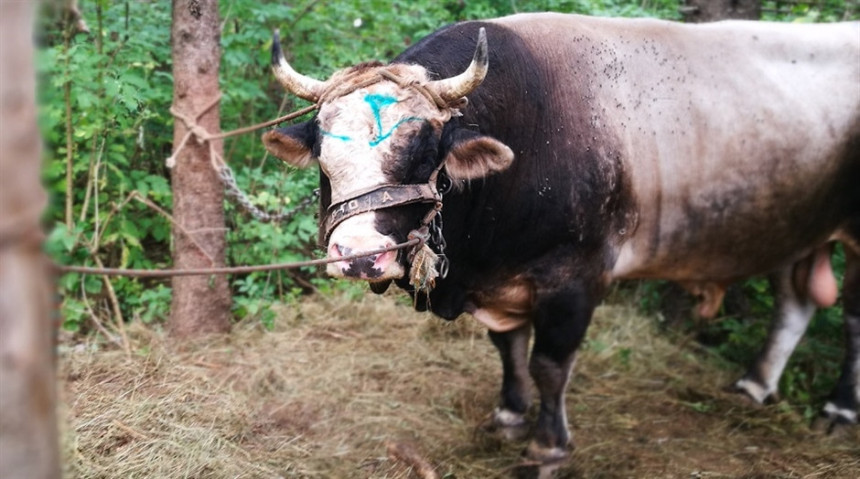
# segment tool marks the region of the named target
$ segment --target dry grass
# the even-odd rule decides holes
[[[65,422],[64,447],[66,478],[416,478],[408,464],[387,456],[387,445],[404,444],[435,466],[441,478],[521,477],[527,471],[517,467],[522,444],[507,444],[475,432],[496,402],[500,365],[483,329],[465,318],[450,324],[413,311],[389,296],[368,296],[359,302],[315,297],[281,312],[275,332],[262,331],[258,326],[239,324],[231,335],[194,344],[169,344],[163,334],[136,324],[129,330],[135,353],[128,359],[122,351],[100,349],[91,344],[65,348],[59,360]],[[856,477],[860,466],[860,443],[856,429],[841,438],[822,438],[809,432],[804,421],[785,404],[764,408],[750,406],[719,389],[737,373],[720,370],[691,344],[653,333],[653,322],[622,306],[600,307],[568,393],[568,409],[578,447],[570,464],[558,471],[557,477],[751,477]]]

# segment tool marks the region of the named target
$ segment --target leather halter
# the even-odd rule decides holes
[[[436,182],[445,164],[444,160],[433,171],[426,183],[414,185],[396,185],[390,184],[378,186],[368,191],[360,192],[329,206],[325,217],[321,223],[325,232],[324,244],[327,244],[333,230],[346,220],[362,213],[417,203],[433,204],[433,208],[424,217],[419,228],[429,225],[438,212],[442,210],[442,195],[436,187]]]
[[[399,206],[418,203],[433,204],[433,207],[424,218],[418,228],[429,225],[435,216],[442,209],[442,195],[438,190],[436,185],[438,176],[444,165],[443,161],[432,173],[427,183],[402,185],[394,184],[387,184],[372,188],[368,191],[359,192],[341,201],[330,205],[322,222],[324,230],[324,243],[327,244],[334,228],[347,219],[356,215],[368,212]]]

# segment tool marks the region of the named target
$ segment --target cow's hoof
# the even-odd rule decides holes
[[[527,438],[531,431],[530,425],[523,414],[500,408],[496,408],[493,413],[491,418],[481,425],[481,429],[486,433],[507,441],[521,441]]]
[[[829,402],[825,406],[818,418],[814,420],[811,426],[813,430],[834,437],[839,437],[847,435],[854,427],[857,427],[857,413],[849,409],[840,408]]]
[[[527,461],[513,468],[512,477],[516,479],[551,479],[555,477],[555,473],[562,465],[562,463],[546,464],[541,464],[531,461]]]
[[[836,438],[840,438],[847,435],[856,425],[846,420],[840,416],[834,418],[822,415],[813,420],[811,427],[814,431]]]
[[[735,393],[748,400],[752,403],[757,405],[772,404],[777,403],[779,399],[778,395],[774,392],[770,392],[762,385],[752,380],[746,378],[742,378],[724,389],[728,392]]]
[[[528,446],[524,453],[525,457],[528,461],[532,461],[543,466],[557,466],[567,461],[573,448],[572,443],[565,447],[554,447],[548,448],[539,444],[533,440]]]

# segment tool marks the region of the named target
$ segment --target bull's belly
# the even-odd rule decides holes
[[[662,279],[680,282],[703,283],[715,282],[728,284],[740,279],[772,272],[806,257],[816,248],[834,238],[832,234],[824,233],[801,241],[797,239],[775,236],[753,236],[751,241],[733,244],[693,243],[665,243],[656,248],[645,242],[641,243],[630,241],[622,246],[612,272],[613,279]]]

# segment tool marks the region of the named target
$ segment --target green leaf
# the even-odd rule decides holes
[[[88,294],[92,294],[93,295],[101,293],[103,286],[103,282],[99,276],[91,275],[84,275],[84,288]]]
[[[75,91],[75,99],[78,106],[82,109],[87,110],[92,108],[98,101],[98,97],[89,91],[84,90],[82,91]]]

